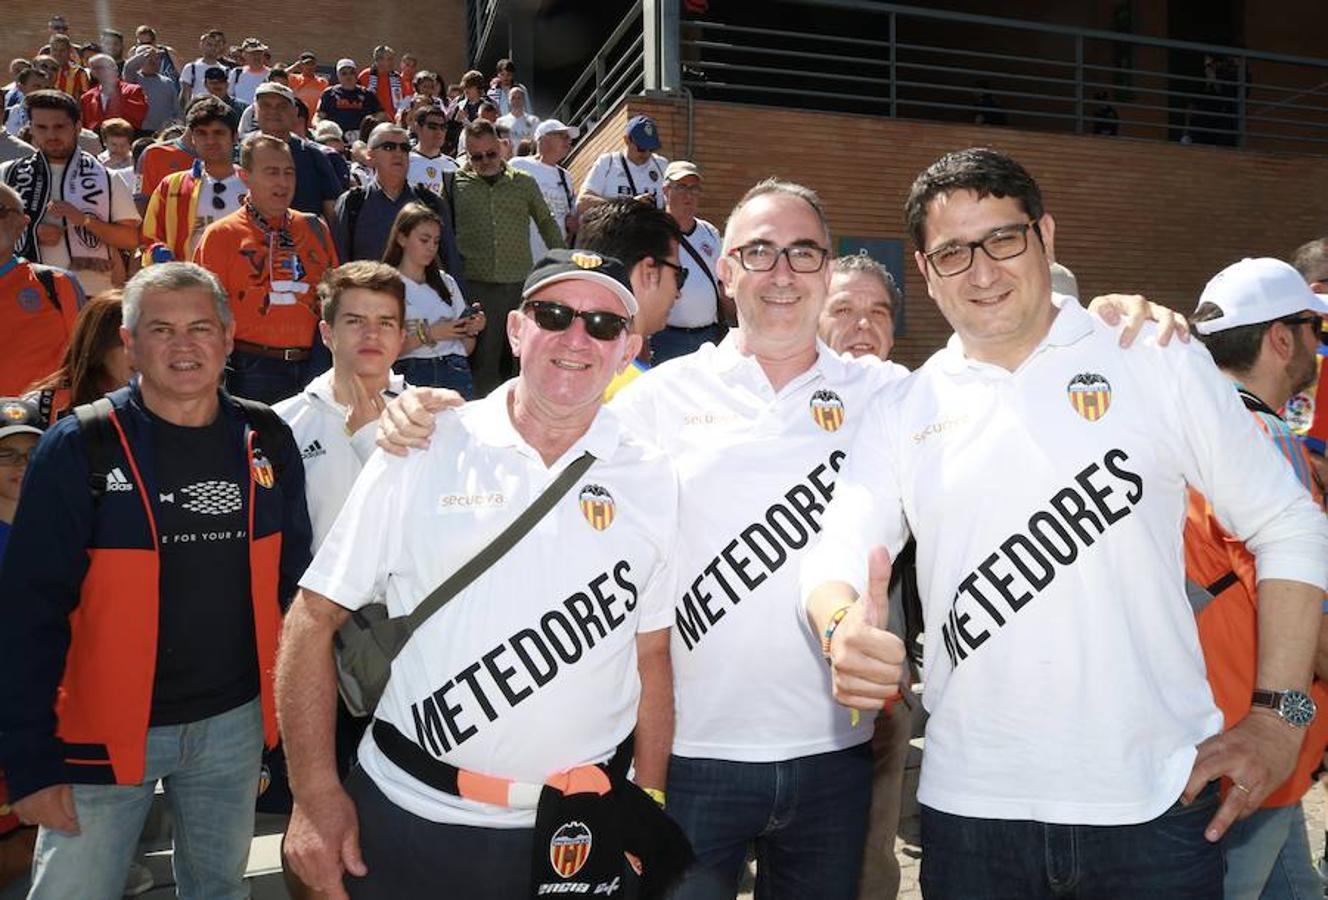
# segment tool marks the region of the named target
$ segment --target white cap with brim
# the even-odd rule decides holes
[[[335,71],[339,73],[342,69],[349,68],[358,72],[358,69],[354,61],[348,58],[342,58],[337,62]]]
[[[1240,327],[1265,323],[1293,316],[1306,311],[1319,315],[1328,315],[1328,302],[1311,290],[1305,280],[1296,269],[1284,261],[1272,258],[1246,258],[1225,268],[1208,282],[1199,299],[1199,304],[1210,303],[1222,310],[1222,316],[1193,324],[1198,333],[1205,335]]]
[[[578,135],[578,129],[574,127],[568,126],[556,119],[548,119],[541,121],[536,128],[534,134],[536,141],[551,133],[567,133],[571,138],[575,139]]]

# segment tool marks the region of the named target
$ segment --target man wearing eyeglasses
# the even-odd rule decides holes
[[[521,299],[521,286],[532,265],[529,225],[533,222],[549,248],[564,248],[565,242],[534,177],[509,167],[502,158],[498,137],[492,124],[482,120],[470,123],[463,132],[468,158],[465,167],[456,174],[454,203],[458,246],[464,262],[470,300],[479,302],[487,314],[487,325],[479,337],[473,368],[476,396],[483,396],[513,375],[518,367],[505,336],[507,314],[517,307]]]
[[[926,845],[921,879],[928,898],[1045,897],[1071,886],[1082,896],[1216,898],[1223,896],[1222,835],[1237,817],[1250,814],[1290,774],[1315,706],[1307,695],[1328,572],[1328,522],[1201,349],[1178,342],[1162,348],[1148,332],[1138,349],[1122,352],[1119,332],[1050,290],[1055,225],[1031,176],[1011,158],[990,149],[969,149],[944,156],[916,179],[905,208],[919,272],[956,336],[912,377],[883,389],[863,414],[816,545],[802,565],[808,641],[819,640],[834,677],[834,695],[845,706],[873,713],[899,694],[905,650],[881,612],[892,554],[913,534],[926,629],[924,702],[930,713],[919,797]],[[1200,490],[1258,560],[1258,661],[1251,712],[1226,732],[1207,681],[1181,561],[1187,483]]]
[[[505,335],[522,363],[520,375],[487,397],[445,414],[429,448],[411,460],[371,456],[305,577],[285,623],[278,694],[296,808],[286,838],[286,854],[303,881],[334,899],[421,897],[445,888],[454,896],[515,900],[532,896],[532,868],[559,859],[554,886],[572,885],[586,895],[621,896],[627,876],[613,847],[625,825],[585,818],[538,839],[536,799],[543,819],[556,777],[591,785],[624,738],[635,729],[635,782],[661,803],[672,716],[668,647],[675,584],[671,560],[677,528],[677,480],[672,464],[601,407],[604,388],[636,355],[641,339],[630,330],[637,304],[620,261],[586,251],[554,250],[534,267],[522,290],[521,306],[507,315]],[[341,785],[333,756],[332,714],[336,693],[331,651],[337,627],[385,588],[390,615],[403,616],[503,528],[584,451],[595,460],[537,526],[418,629],[397,658],[355,771]],[[614,774],[610,799],[625,811],[630,796],[644,802],[619,820],[635,826],[662,819],[662,811]],[[629,846],[650,872],[655,860],[647,847]],[[590,856],[563,853],[580,841]]]
[[[235,146],[235,130],[230,108],[217,97],[203,97],[192,103],[185,122],[192,146],[200,156],[188,170],[171,174],[161,181],[149,200],[142,225],[145,264],[167,261],[159,248],[169,250],[169,259],[188,260],[205,228],[240,208],[243,196],[247,192],[238,167],[232,163]]]

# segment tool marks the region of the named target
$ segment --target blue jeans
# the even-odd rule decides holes
[[[311,361],[291,362],[235,351],[229,357],[225,379],[226,390],[234,396],[258,401],[270,405],[299,393],[313,378]]]
[[[1227,834],[1224,845],[1227,867],[1225,882],[1225,900],[1320,900],[1324,893],[1324,884],[1311,857],[1303,811],[1300,803],[1292,806],[1260,809],[1246,819],[1235,823]]]
[[[473,380],[468,358],[459,354],[450,354],[444,356],[428,358],[409,358],[399,359],[394,366],[395,371],[403,377],[409,386],[448,388],[455,391],[468,400],[473,399]]]
[[[1112,826],[1055,825],[1031,821],[981,819],[951,815],[923,805],[921,888],[929,900],[1048,900],[1059,897],[1081,900],[1223,900],[1223,858],[1221,846],[1207,842],[1203,831],[1219,806],[1218,784],[1211,782],[1188,808],[1177,803],[1153,820],[1138,825]]]
[[[671,900],[733,900],[749,845],[754,843],[757,861],[756,900],[850,900],[855,899],[867,827],[873,761],[868,743],[853,748],[778,762],[750,763],[672,756],[667,785],[668,811],[691,840],[698,862]]]
[[[657,365],[667,360],[692,353],[708,342],[719,344],[728,330],[717,324],[704,329],[694,330],[677,328],[669,326],[650,337],[651,357],[651,365]]]
[[[250,896],[244,877],[252,837],[263,735],[262,712],[257,698],[241,706],[199,722],[148,729],[144,781],[136,785],[72,785],[80,834],[70,835],[41,828],[35,849],[30,900],[115,900],[121,896],[158,779],[163,781],[165,800],[173,818],[174,872],[180,899],[244,900]]]

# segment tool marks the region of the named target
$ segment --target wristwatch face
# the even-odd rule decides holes
[[[1297,727],[1306,727],[1312,722],[1316,714],[1316,704],[1308,695],[1299,691],[1289,690],[1284,692],[1278,710],[1281,716],[1289,723]]]

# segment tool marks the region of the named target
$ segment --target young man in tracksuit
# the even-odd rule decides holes
[[[310,531],[300,459],[288,429],[264,406],[240,403],[219,389],[235,326],[215,276],[190,263],[168,263],[142,270],[125,288],[122,338],[137,375],[130,385],[65,420],[46,433],[33,455],[5,561],[0,616],[8,648],[0,660],[0,757],[9,782],[14,810],[22,820],[39,825],[31,898],[118,898],[158,779],[174,817],[175,871],[181,897],[242,898],[262,749],[277,739],[271,682],[282,609],[309,560]]]

